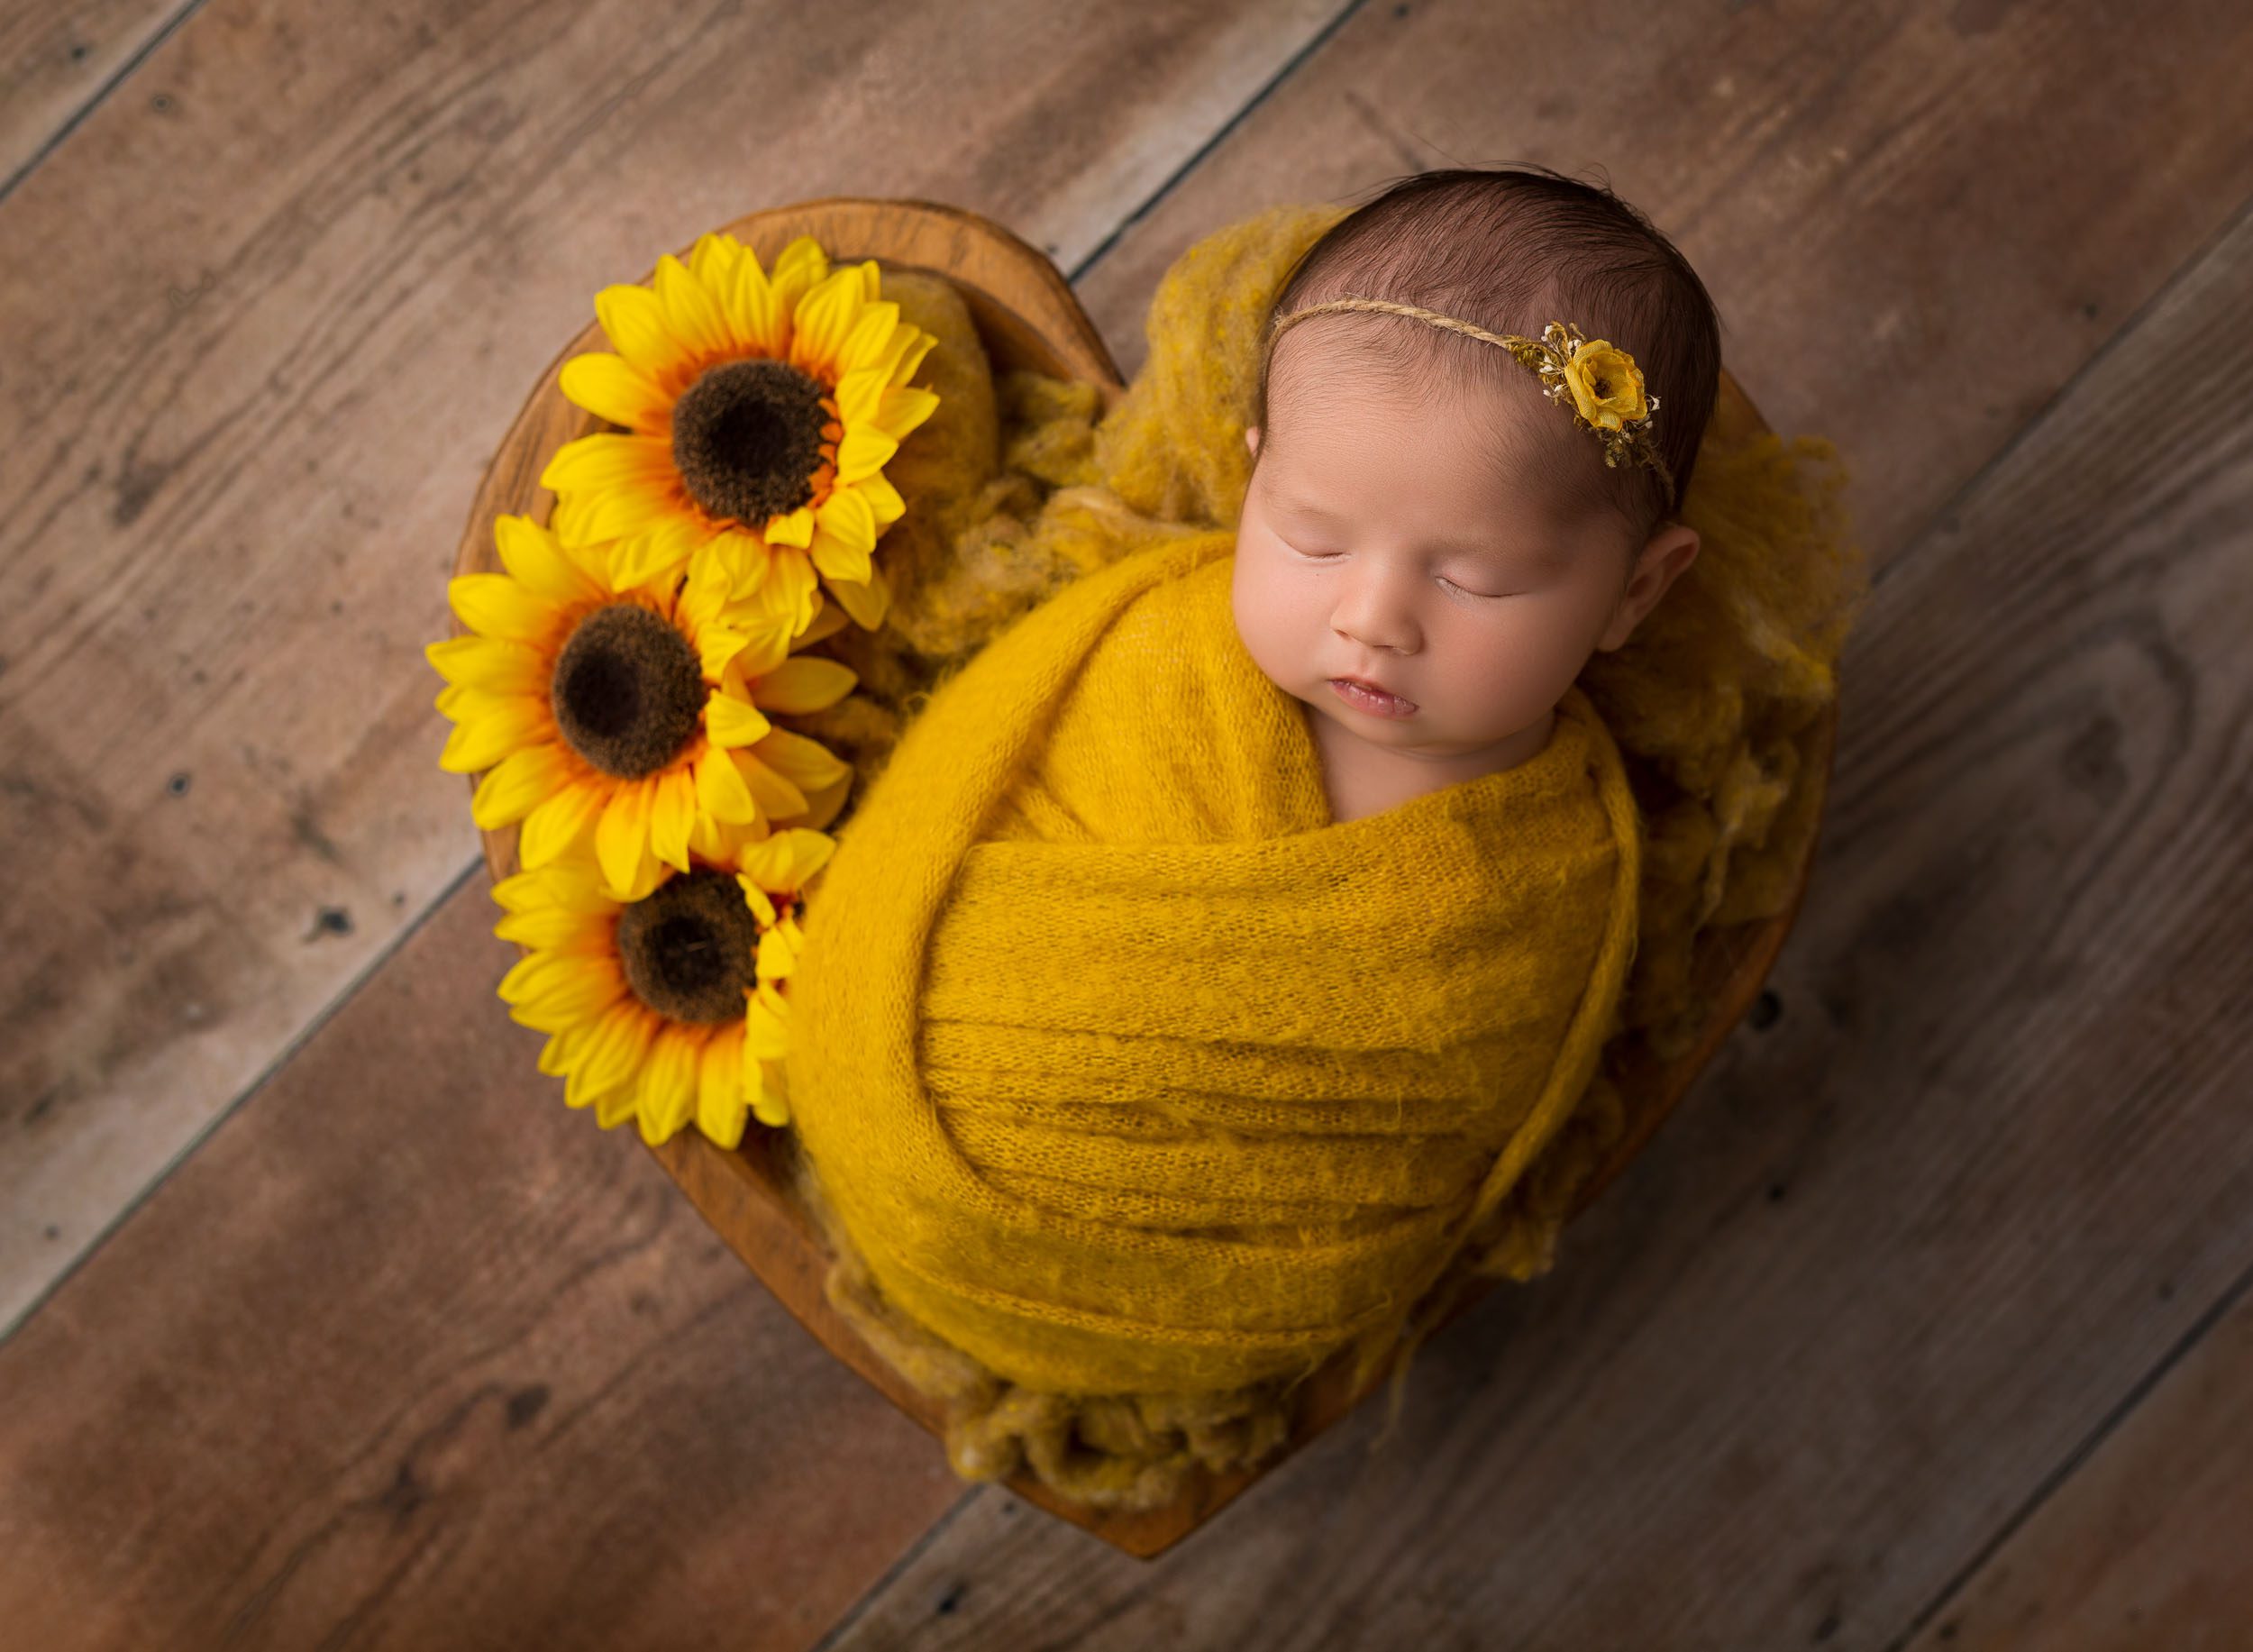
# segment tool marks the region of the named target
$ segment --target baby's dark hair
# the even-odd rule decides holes
[[[1590,339],[1606,338],[1635,357],[1649,393],[1661,398],[1651,434],[1678,489],[1674,512],[1667,509],[1664,484],[1644,465],[1606,467],[1601,442],[1559,410],[1555,417],[1584,444],[1584,462],[1568,462],[1554,479],[1580,501],[1610,503],[1643,538],[1678,509],[1719,391],[1720,348],[1718,314],[1703,285],[1683,254],[1638,212],[1610,191],[1537,166],[1433,170],[1400,178],[1331,227],[1296,260],[1263,324],[1263,340],[1274,316],[1337,297],[1366,297],[1418,306],[1499,332],[1537,337],[1549,320],[1571,321]],[[1533,373],[1497,345],[1410,318],[1368,329],[1355,342],[1398,368],[1459,387],[1497,387],[1516,374],[1538,389]],[[1254,398],[1263,459],[1269,452],[1269,356],[1263,356]]]

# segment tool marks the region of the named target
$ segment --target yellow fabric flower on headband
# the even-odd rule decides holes
[[[1613,432],[1646,416],[1648,411],[1643,378],[1631,355],[1605,340],[1598,339],[1581,343],[1564,363],[1563,377],[1582,417],[1591,424]]]

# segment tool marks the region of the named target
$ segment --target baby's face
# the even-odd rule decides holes
[[[1236,625],[1254,662],[1276,684],[1353,735],[1401,756],[1465,767],[1546,718],[1598,645],[1612,647],[1634,550],[1629,526],[1611,510],[1564,515],[1542,470],[1543,440],[1567,437],[1593,442],[1530,382],[1523,401],[1470,410],[1453,394],[1426,394],[1316,363],[1305,388],[1270,411],[1278,438],[1256,463],[1239,525],[1233,580]],[[1409,704],[1403,715],[1388,716],[1333,683],[1345,675],[1368,680]],[[1511,482],[1494,446],[1498,424],[1527,474],[1522,485]],[[1546,417],[1563,429],[1546,431],[1528,422]]]

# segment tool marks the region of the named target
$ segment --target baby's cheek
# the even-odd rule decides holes
[[[1285,685],[1302,671],[1303,663],[1293,657],[1303,646],[1296,640],[1300,631],[1291,591],[1261,568],[1258,558],[1239,556],[1234,580],[1233,597],[1237,632],[1255,662],[1269,678]]]

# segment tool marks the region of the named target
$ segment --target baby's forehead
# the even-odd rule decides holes
[[[1418,480],[1443,479],[1458,493],[1499,514],[1545,518],[1554,527],[1573,526],[1604,508],[1601,495],[1588,484],[1573,437],[1585,439],[1566,412],[1545,397],[1535,377],[1512,361],[1508,369],[1526,380],[1408,371],[1335,349],[1302,358],[1280,394],[1272,380],[1264,447],[1271,443],[1297,495],[1321,495],[1335,461],[1361,452],[1373,436],[1406,438],[1374,443]]]

